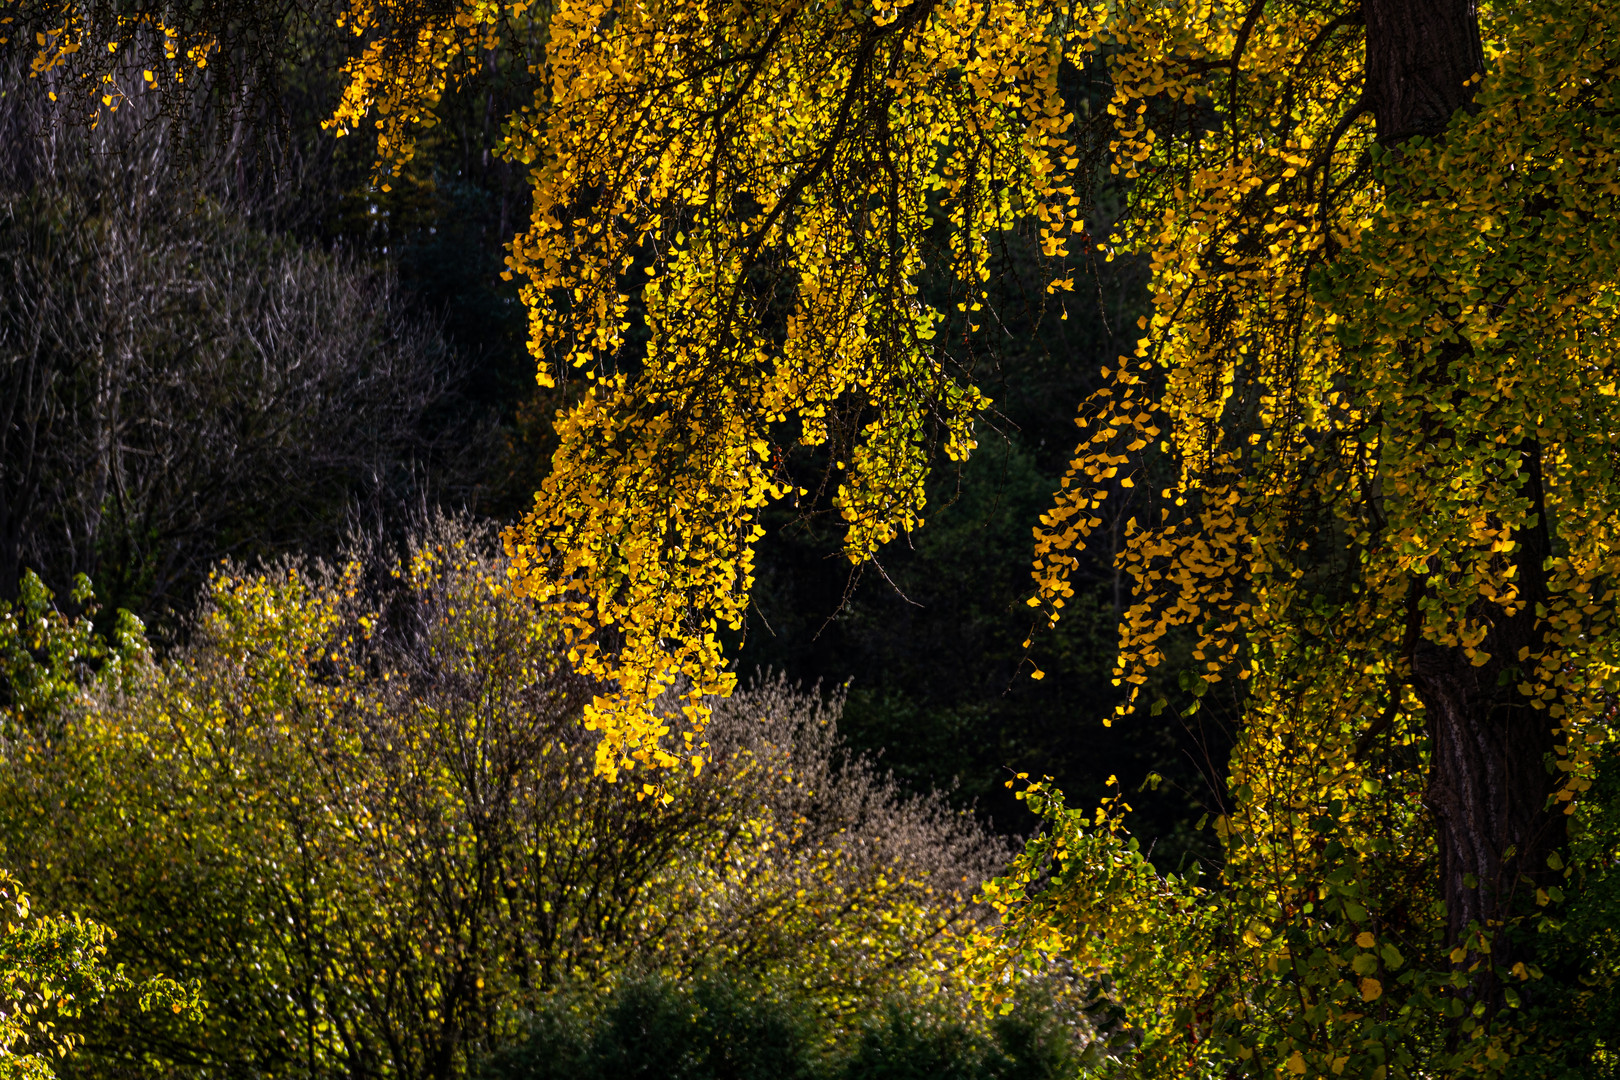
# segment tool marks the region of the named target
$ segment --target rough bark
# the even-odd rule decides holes
[[[1475,90],[1474,77],[1484,72],[1484,62],[1475,0],[1361,0],[1367,38],[1364,104],[1375,114],[1379,140],[1390,146],[1418,136],[1436,136],[1443,132],[1454,112],[1471,105]]]
[[[1535,525],[1518,533],[1517,576],[1525,603],[1512,616],[1496,605],[1481,604],[1474,614],[1488,621],[1490,629],[1481,647],[1490,659],[1478,667],[1461,649],[1422,642],[1411,655],[1412,684],[1424,706],[1431,736],[1432,762],[1426,801],[1435,821],[1451,943],[1466,945],[1470,923],[1488,928],[1501,922],[1548,875],[1546,856],[1564,839],[1563,816],[1545,809],[1555,781],[1544,764],[1555,743],[1552,720],[1517,689],[1526,680],[1517,660],[1523,650],[1539,654],[1544,644],[1535,605],[1546,599],[1545,559],[1550,549],[1542,505],[1540,449],[1531,442],[1521,449],[1521,489],[1538,509]],[[1507,941],[1494,943],[1490,967],[1512,962]]]

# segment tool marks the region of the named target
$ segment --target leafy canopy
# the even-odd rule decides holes
[[[922,521],[924,482],[936,441],[953,460],[973,449],[972,421],[988,402],[961,374],[944,343],[976,324],[994,234],[1034,211],[1052,253],[1075,227],[1067,114],[1058,91],[1055,13],[1038,5],[917,4],[872,12],[836,2],[779,6],[561,6],[551,17],[545,114],[513,119],[504,151],[532,165],[535,202],[530,228],[512,243],[511,269],[525,278],[535,353],[554,371],[582,368],[588,382],[580,403],[558,422],[561,445],[532,513],[510,539],[523,589],[566,613],[583,670],[614,676],[618,690],[597,703],[588,718],[604,732],[600,765],[609,774],[626,762],[674,763],[661,741],[668,724],[641,710],[679,675],[705,693],[729,688],[715,631],[741,625],[763,508],[769,500],[808,495],[782,471],[782,444],[835,445],[845,552],[856,561]],[[960,286],[954,313],[925,300],[918,283],[929,263]],[[863,403],[858,417],[841,408],[851,397]]]

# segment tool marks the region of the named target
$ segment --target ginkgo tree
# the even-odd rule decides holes
[[[577,379],[550,476],[508,541],[517,585],[567,627],[573,663],[608,686],[589,711],[601,773],[702,762],[702,705],[661,716],[649,704],[682,677],[701,695],[730,687],[719,635],[743,620],[764,508],[811,494],[783,462],[793,445],[825,449],[851,561],[922,525],[930,462],[969,455],[988,403],[965,357],[984,324],[997,238],[1023,228],[1051,263],[1049,293],[1073,289],[1068,257],[1085,249],[1149,262],[1152,308],[1136,350],[1107,369],[1108,387],[1079,407],[1080,444],[1052,508],[1035,526],[1033,608],[1038,626],[1059,620],[1089,534],[1120,490],[1140,485],[1119,561],[1135,587],[1120,626],[1120,722],[1144,723],[1164,705],[1141,693],[1174,637],[1192,640],[1191,693],[1229,693],[1243,712],[1218,830],[1226,856],[1217,878],[1162,878],[1128,846],[1114,802],[1082,820],[1041,784],[1027,793],[1052,826],[995,895],[1007,918],[987,962],[1021,948],[1058,951],[1109,975],[1144,1035],[1131,1067],[1146,1075],[1425,1075],[1502,1067],[1536,1038],[1517,1008],[1537,983],[1536,914],[1559,907],[1565,834],[1610,740],[1616,691],[1617,374],[1609,347],[1616,296],[1617,15],[1577,0],[1118,3],[616,0],[428,5],[392,0],[345,14],[361,45],[332,126],[377,135],[384,182],[474,52],[516,32],[545,41],[532,104],[508,116],[500,151],[531,169],[533,216],[511,245],[543,380]],[[1127,193],[1128,213],[1104,236],[1085,232],[1092,172],[1100,161]],[[1076,74],[1107,86],[1102,109],[1075,99]]]

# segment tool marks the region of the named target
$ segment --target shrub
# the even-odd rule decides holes
[[[829,1022],[847,1024],[893,994],[929,992],[965,999],[958,944],[981,916],[971,894],[1005,857],[1003,844],[934,798],[906,798],[869,763],[843,754],[835,731],[838,705],[769,678],[721,704],[707,733],[709,765],[650,790],[629,776],[614,785],[593,778],[594,739],[577,721],[590,687],[573,674],[532,607],[510,595],[491,529],[439,520],[397,562],[364,548],[342,567],[290,562],[254,572],[229,568],[213,577],[187,644],[164,661],[127,647],[113,678],[92,678],[45,723],[18,716],[0,776],[0,841],[42,899],[119,927],[113,957],[138,973],[162,971],[195,981],[208,1005],[202,1019],[119,1011],[88,1024],[75,1070],[88,1076],[173,1071],[312,1077],[344,1072],[410,1077],[455,1075],[516,1032],[521,1015],[562,985],[605,992],[633,968],[684,981],[717,967],[776,980]]]
[[[1079,1066],[1074,1029],[1063,1026],[1053,1011],[1024,1002],[1022,1008],[987,1025],[899,996],[877,1004],[863,1020],[847,1028],[827,1021],[809,1001],[766,982],[711,974],[683,985],[661,977],[630,980],[604,1001],[555,998],[531,1019],[524,1037],[483,1063],[480,1080],[1001,1080],[1055,1080],[1074,1076]]]

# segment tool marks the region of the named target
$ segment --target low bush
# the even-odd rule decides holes
[[[603,782],[593,775],[595,739],[577,721],[590,687],[574,674],[532,607],[511,595],[493,530],[441,519],[396,560],[363,548],[342,566],[288,562],[254,572],[230,567],[214,575],[185,645],[159,661],[127,623],[113,648],[91,641],[85,624],[56,616],[36,583],[12,625],[0,774],[0,855],[50,909],[79,911],[118,930],[109,956],[137,976],[163,972],[191,982],[205,1001],[200,1016],[113,1010],[84,1021],[75,1075],[452,1076],[509,1042],[558,989],[608,996],[634,970],[686,984],[718,969],[778,984],[829,1030],[852,1031],[887,999],[926,996],[965,1012],[968,980],[956,957],[984,914],[971,897],[1006,858],[1005,844],[935,798],[907,798],[868,762],[843,752],[835,729],[839,704],[768,678],[716,705],[704,768]]]
[[[852,1027],[829,1026],[812,1004],[769,983],[711,975],[682,985],[660,977],[630,980],[604,1001],[572,1002],[561,995],[531,1019],[524,1037],[483,1063],[479,1080],[1056,1080],[1075,1076],[1080,1065],[1072,1028],[1062,1025],[1056,1012],[1028,1004],[985,1025],[899,997],[882,1003]]]

